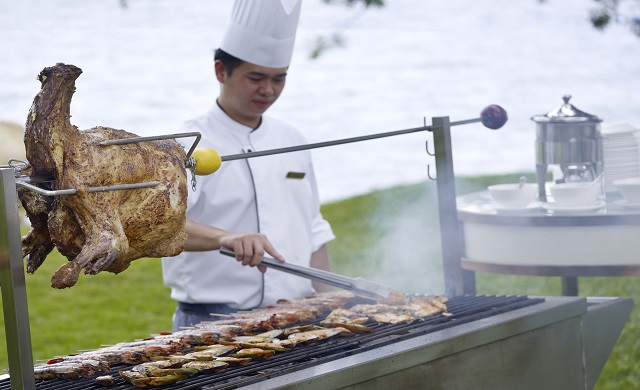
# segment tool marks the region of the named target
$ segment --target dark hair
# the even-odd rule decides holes
[[[241,65],[244,61],[226,52],[219,48],[215,50],[214,56],[214,60],[220,60],[223,64],[226,72],[228,76],[232,76],[231,75],[234,69]]]

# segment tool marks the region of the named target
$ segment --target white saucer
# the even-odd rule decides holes
[[[640,208],[640,203],[630,203],[626,200],[624,199],[620,199],[622,200],[618,200],[611,203],[618,205],[619,205],[630,208]]]
[[[537,202],[533,202],[524,207],[514,207],[502,206],[494,203],[494,209],[499,212],[518,212],[534,210],[539,208],[541,203]]]
[[[551,211],[584,211],[598,209],[605,205],[605,201],[600,201],[590,205],[580,205],[574,206],[558,205],[554,203],[545,203],[541,206],[544,208]]]

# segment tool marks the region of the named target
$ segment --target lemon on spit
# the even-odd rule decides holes
[[[212,148],[203,147],[201,148],[197,148],[192,152],[192,156],[195,161],[195,171],[197,175],[208,175],[212,173],[217,171],[220,167],[222,162],[220,155]]]

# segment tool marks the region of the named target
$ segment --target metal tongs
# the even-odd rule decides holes
[[[355,295],[375,300],[388,298],[392,291],[389,287],[361,278],[353,278],[318,269],[287,263],[283,263],[273,258],[267,257],[263,257],[261,265],[298,276],[332,285],[336,287],[352,291]],[[220,247],[220,253],[235,258],[235,254],[233,250],[225,247]]]

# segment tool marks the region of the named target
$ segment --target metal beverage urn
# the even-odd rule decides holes
[[[540,202],[548,202],[549,186],[564,183],[578,183],[583,182],[599,191],[598,198],[603,200],[605,196],[603,174],[604,169],[603,158],[603,145],[600,124],[603,120],[598,117],[584,112],[569,103],[571,95],[562,96],[564,103],[546,114],[542,115],[536,115],[531,118],[536,124],[537,128],[536,149],[536,172]]]

